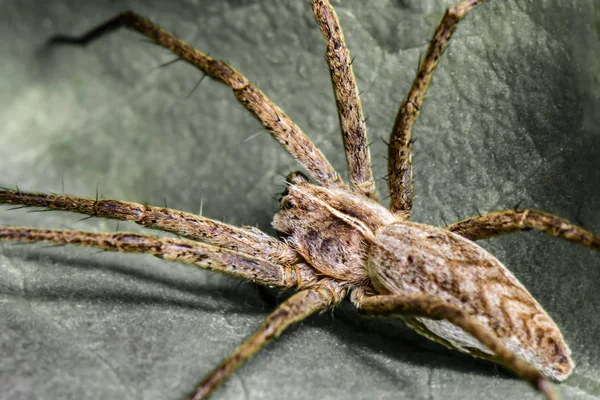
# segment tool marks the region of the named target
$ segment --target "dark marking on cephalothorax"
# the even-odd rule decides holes
[[[281,208],[275,217],[273,225],[315,269],[324,275],[356,283],[367,281],[366,262],[366,251],[372,243],[372,239],[379,228],[395,219],[386,209],[374,202],[367,207],[364,206],[365,198],[344,190],[329,189],[311,184],[297,179],[297,184],[289,185],[287,193],[281,200]],[[290,201],[295,205],[292,209],[288,206]]]

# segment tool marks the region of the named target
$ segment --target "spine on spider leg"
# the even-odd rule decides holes
[[[292,265],[300,261],[297,253],[284,243],[254,228],[239,228],[213,220],[177,210],[150,206],[118,200],[108,199],[95,199],[72,196],[28,192],[0,189],[0,204],[11,204],[32,207],[42,207],[49,210],[66,211],[102,218],[132,221],[147,228],[161,230],[174,233],[181,236],[213,245],[239,251],[252,256],[266,259],[279,264]]]

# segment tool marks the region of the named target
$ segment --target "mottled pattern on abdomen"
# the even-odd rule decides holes
[[[380,294],[429,294],[461,308],[469,313],[491,333],[496,336],[509,348],[546,375],[554,379],[561,380],[567,377],[573,367],[569,350],[557,326],[543,309],[516,278],[494,257],[475,243],[443,229],[410,222],[403,222],[381,228],[377,233],[375,240],[368,253],[368,272],[375,288]],[[407,318],[409,325],[421,333],[446,345],[475,355],[493,359],[493,355],[475,339],[457,327],[445,321],[437,321],[421,318]]]

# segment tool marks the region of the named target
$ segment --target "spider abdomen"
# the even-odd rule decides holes
[[[431,295],[462,309],[475,318],[487,331],[500,339],[504,345],[527,361],[544,374],[556,380],[564,380],[573,369],[570,351],[556,324],[518,280],[494,257],[475,243],[443,229],[417,223],[402,221],[385,227],[378,231],[368,255],[368,273],[374,287],[380,294],[422,294]],[[448,321],[409,317],[405,319],[408,325],[420,333],[449,347],[477,356],[494,360],[494,354],[471,336]]]

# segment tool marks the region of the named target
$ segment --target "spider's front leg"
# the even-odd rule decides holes
[[[435,32],[426,54],[420,66],[412,86],[406,98],[402,103],[397,114],[391,135],[388,150],[388,185],[391,196],[391,211],[403,218],[409,218],[413,202],[412,183],[412,164],[411,153],[412,149],[411,130],[419,114],[427,88],[437,65],[457,25],[468,12],[484,0],[466,0],[447,10]]]
[[[326,58],[329,66],[340,123],[346,156],[350,172],[351,188],[373,199],[378,200],[373,177],[367,138],[367,131],[361,103],[352,66],[350,55],[335,11],[328,0],[312,0],[312,5],[315,18],[322,32],[327,44]]]
[[[554,215],[542,212],[530,210],[504,210],[473,217],[457,222],[445,228],[470,240],[477,240],[510,233],[532,229],[536,229],[556,237],[571,241],[577,242],[589,247],[600,250],[600,237],[578,226],[571,224],[567,220]]]
[[[377,316],[422,317],[435,320],[446,320],[459,327],[492,351],[495,357],[494,361],[503,365],[531,384],[538,390],[544,394],[548,400],[554,400],[558,398],[549,381],[542,374],[503,345],[501,341],[487,332],[482,325],[468,315],[464,310],[445,302],[434,296],[420,294],[402,295],[383,295],[364,297],[357,296],[359,311],[366,316]]]
[[[287,288],[295,287],[302,288],[312,285],[316,280],[311,268],[302,264],[290,266],[276,264],[263,259],[250,256],[242,253],[184,239],[162,238],[131,233],[115,233],[111,234],[91,232],[9,227],[0,227],[0,242],[33,243],[43,242],[54,244],[67,244],[88,247],[93,247],[115,252],[150,254],[166,260],[187,263],[206,269],[224,273],[261,284],[274,287]]]
[[[329,187],[344,187],[342,180],[321,152],[298,126],[276,105],[255,86],[236,70],[222,61],[212,58],[158,27],[157,25],[131,11],[126,11],[94,28],[80,36],[57,35],[49,39],[47,43],[50,46],[67,44],[84,46],[103,36],[121,27],[126,27],[141,33],[161,46],[168,49],[212,78],[225,84],[231,88],[239,102],[253,114],[279,143],[305,168],[311,177],[321,185]]]
[[[108,199],[95,199],[64,195],[28,192],[0,188],[0,204],[9,204],[28,207],[40,207],[48,210],[67,211],[102,218],[132,221],[147,228],[161,230],[211,245],[237,251],[251,256],[265,259],[278,264],[293,265],[299,261],[299,256],[290,246],[254,228],[239,228],[225,223],[178,210],[144,205],[120,200]]]
[[[201,243],[181,239],[163,238],[127,233],[106,234],[91,232],[21,228],[0,228],[0,242],[69,244],[120,252],[150,254],[166,260],[182,262],[245,279],[267,286],[285,288],[309,288],[298,293],[280,305],[264,322],[259,330],[208,376],[197,389],[192,399],[204,399],[237,368],[272,339],[278,336],[289,326],[342,300],[346,293],[346,288],[334,281],[322,280],[318,282],[312,268],[301,263],[292,267],[280,265],[236,252]]]

